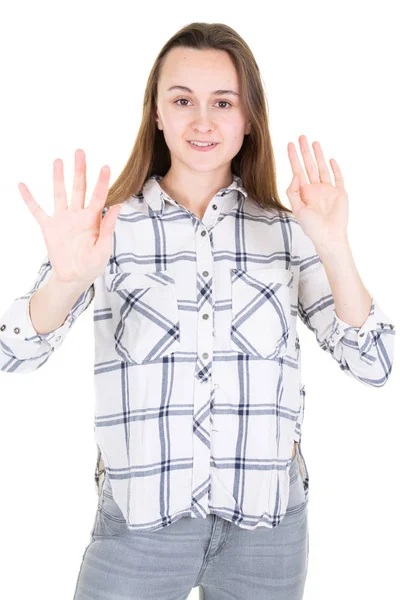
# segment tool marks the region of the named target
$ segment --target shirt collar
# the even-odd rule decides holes
[[[176,206],[178,205],[162,188],[159,183],[163,177],[154,173],[145,182],[140,192],[147,203],[154,213],[158,216],[163,215],[165,204],[167,202]],[[216,197],[225,196],[238,192],[247,198],[248,194],[243,186],[241,178],[233,173],[233,178],[232,182],[228,187],[222,188],[217,192]],[[239,194],[235,194],[234,197],[237,198]]]

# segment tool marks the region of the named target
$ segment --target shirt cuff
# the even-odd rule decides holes
[[[349,324],[338,317],[335,309],[334,312],[334,317],[330,334],[327,341],[331,349],[335,346],[344,338],[347,340],[349,345],[353,345],[357,344],[361,360],[371,365],[376,359],[376,355],[369,353],[373,346],[377,332],[385,331],[394,333],[395,326],[391,319],[383,312],[376,300],[372,298],[371,308],[366,320],[361,327],[356,327]]]
[[[29,308],[30,300],[33,294],[29,294],[28,296],[17,298],[0,318],[0,336],[8,346],[12,349],[15,344],[16,356],[21,358],[20,354],[25,342],[32,342],[40,345],[44,340],[51,348],[51,352],[60,346],[72,324],[74,318],[70,312],[62,325],[53,331],[42,334],[36,332],[34,328],[30,317]]]

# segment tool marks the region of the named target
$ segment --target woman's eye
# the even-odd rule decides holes
[[[226,104],[230,106],[233,106],[227,101],[218,101],[218,103]]]
[[[227,101],[217,101],[217,104],[225,104],[231,106],[233,105]],[[178,99],[173,103],[178,103],[182,101],[185,102],[190,102],[186,99],[182,98]],[[178,106],[188,106],[186,105],[178,104],[180,105]]]
[[[177,100],[173,103],[178,103],[182,101],[187,102],[189,102],[185,99],[182,98]],[[180,106],[182,106],[181,103]]]

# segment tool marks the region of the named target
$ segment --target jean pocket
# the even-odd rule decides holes
[[[109,293],[114,326],[114,341],[115,351],[121,359],[128,362],[141,363],[153,361],[179,350],[180,346],[180,330],[178,305],[175,280],[169,270],[142,273],[130,272],[106,273],[104,277],[106,286]]]
[[[289,471],[289,495],[287,507],[287,513],[296,513],[302,511],[307,504],[307,500],[302,477],[300,472],[298,455],[296,448],[296,453],[291,463]]]
[[[249,354],[271,359],[286,355],[289,347],[289,341],[291,330],[291,290],[293,286],[293,274],[291,270],[276,268],[262,268],[246,270],[231,269],[232,317],[230,337],[231,349],[245,354]]]
[[[105,537],[116,535],[121,535],[127,532],[127,528],[126,521],[120,508],[113,497],[111,484],[108,476],[106,475],[103,482],[99,498],[97,514],[93,537]]]

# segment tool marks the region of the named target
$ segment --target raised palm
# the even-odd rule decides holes
[[[85,208],[86,182],[86,164],[84,151],[79,149],[75,153],[75,167],[71,202],[69,206],[64,182],[63,163],[61,159],[56,159],[53,164],[54,198],[54,215],[48,216],[38,204],[25,184],[19,183],[18,188],[27,206],[41,228],[54,274],[58,281],[89,285],[103,273],[112,250],[112,237],[121,204],[111,206],[102,219],[102,211],[107,197],[110,172],[108,165],[102,167],[89,204]]]

